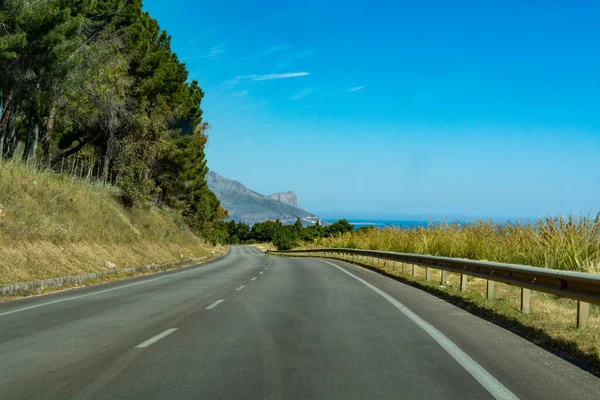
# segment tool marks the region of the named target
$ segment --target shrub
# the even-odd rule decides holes
[[[276,246],[278,250],[290,250],[294,248],[297,244],[297,234],[293,226],[287,226],[278,230],[273,240],[273,244]]]

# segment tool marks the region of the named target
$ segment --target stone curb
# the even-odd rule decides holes
[[[172,262],[164,264],[153,264],[133,268],[113,269],[92,273],[46,279],[12,284],[0,285],[0,297],[5,297],[28,296],[38,294],[48,290],[81,285],[89,281],[104,277],[122,273],[141,272],[151,272],[164,271],[169,269],[183,266],[206,260],[208,257],[201,257]]]

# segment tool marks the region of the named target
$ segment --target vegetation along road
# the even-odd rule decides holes
[[[426,293],[343,261],[329,261],[312,258],[282,258],[267,256],[255,248],[237,246],[225,257],[196,267],[0,304],[0,393],[6,399],[113,399],[220,398],[321,399],[408,398],[502,399],[557,398],[599,399],[600,387],[597,378],[508,331],[457,308]]]

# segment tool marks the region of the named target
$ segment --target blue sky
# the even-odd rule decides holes
[[[295,189],[304,208],[326,218],[394,218],[420,216],[531,217],[600,209],[600,1],[377,1],[240,1],[144,0],[145,7],[172,36],[172,46],[205,91],[204,117],[212,126],[207,154],[210,168],[263,194]]]

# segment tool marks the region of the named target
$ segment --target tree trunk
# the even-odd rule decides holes
[[[102,169],[103,167],[102,177],[103,185],[105,186],[107,182],[110,168],[110,157],[108,153],[108,151],[105,151],[103,163]]]
[[[3,132],[0,132],[0,164],[3,160],[4,148],[5,139],[5,136]]]
[[[27,160],[29,157],[31,144],[31,140],[33,127],[33,112],[30,112],[28,126],[27,130],[27,134],[24,152],[23,153],[23,160]]]
[[[2,113],[0,117],[0,135],[4,136],[10,117],[12,108],[12,104],[14,96],[13,90],[11,88],[8,92],[3,102],[3,106]]]
[[[12,106],[12,94],[8,93],[11,96],[10,101],[4,101],[0,121],[0,161],[2,161],[4,156],[4,150],[6,139],[8,135],[10,128],[9,129],[10,122],[13,117]]]
[[[38,143],[39,143],[39,121],[35,120],[33,132],[34,133],[33,137],[33,141],[31,153],[31,156],[34,162],[36,160]]]
[[[48,118],[47,117],[45,125],[44,134],[42,141],[43,153],[46,158],[50,151],[50,145],[51,139],[53,132],[56,115],[57,111],[56,106],[52,104]]]
[[[8,141],[7,139],[8,149],[7,155],[8,159],[13,157],[16,150],[17,142],[17,138],[15,132],[15,123],[14,125],[15,115],[17,110],[15,109],[11,114],[11,116],[9,120],[8,131]]]
[[[102,176],[103,185],[106,186],[106,184],[109,178],[110,166],[110,162],[111,160],[109,148],[113,135],[112,131],[109,131],[108,137],[105,144],[104,149],[103,165],[102,166],[103,169]]]

